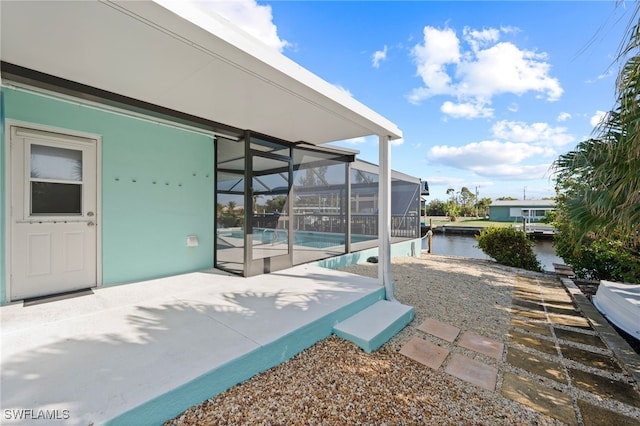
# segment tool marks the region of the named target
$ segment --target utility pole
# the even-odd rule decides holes
[[[475,215],[477,219],[478,217],[478,201],[479,203],[478,196],[478,186],[475,186]]]
[[[523,193],[523,199],[526,200],[526,192],[527,186],[524,186]]]

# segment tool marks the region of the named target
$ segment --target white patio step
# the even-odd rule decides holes
[[[354,343],[368,353],[372,352],[379,348],[412,321],[414,314],[414,308],[395,301],[394,302],[383,300],[372,305],[349,318],[335,325],[333,331],[337,336]]]

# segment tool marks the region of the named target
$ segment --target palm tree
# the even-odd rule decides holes
[[[616,104],[595,130],[593,138],[582,142],[572,151],[559,157],[554,163],[558,184],[565,189],[563,193],[567,213],[576,226],[576,236],[580,240],[589,233],[597,229],[601,232],[618,231],[634,237],[640,242],[640,59],[640,22],[635,22],[640,8],[637,4],[632,16],[633,25],[628,33],[628,41],[619,52],[617,62],[624,62],[616,83]]]

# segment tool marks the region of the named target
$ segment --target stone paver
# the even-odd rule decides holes
[[[507,362],[516,367],[521,368],[531,373],[557,381],[566,384],[567,380],[562,365],[558,362],[553,362],[533,354],[525,352],[519,349],[509,347],[507,351]]]
[[[542,294],[541,296],[547,304],[548,303],[570,303],[572,302],[571,297],[565,294],[556,293],[554,294]]]
[[[470,383],[488,390],[494,391],[496,386],[498,370],[494,367],[483,363],[460,354],[452,354],[451,359],[446,367],[445,372]]]
[[[591,329],[589,322],[583,317],[579,316],[565,315],[557,314],[553,314],[549,313],[549,318],[552,323],[562,325],[586,329]]]
[[[558,353],[554,342],[552,341],[543,339],[513,330],[509,330],[510,337],[510,341],[514,343],[520,344],[539,351],[552,355],[558,355]]]
[[[568,368],[569,375],[573,384],[579,388],[605,398],[614,399],[623,403],[640,408],[640,396],[636,390],[629,384],[584,371],[571,368]]]
[[[511,310],[512,314],[528,318],[542,320],[546,320],[546,315],[544,312],[536,311],[532,311],[521,309],[513,308],[512,306]]]
[[[504,376],[502,387],[502,395],[508,398],[532,408],[544,414],[559,420],[570,425],[576,425],[577,421],[576,414],[570,397],[561,392],[524,378],[518,376],[507,371]]]
[[[602,376],[608,372],[622,373],[620,366],[609,349],[611,344],[598,326],[590,310],[596,310],[589,302],[583,303],[570,287],[556,279],[537,279],[517,276],[512,298],[510,342],[553,355],[552,359],[511,346],[507,348],[506,361],[511,365],[535,375],[559,382],[606,400],[614,400],[640,409],[640,393],[625,379],[617,380]],[[576,424],[578,420],[575,411],[575,402],[569,393],[564,393],[545,385],[539,380],[524,378],[505,371],[502,386],[503,395],[568,424]],[[578,399],[576,403],[584,426],[607,425],[640,425],[640,420]],[[603,370],[599,375],[589,371],[594,368]],[[546,314],[544,318],[537,305],[543,306]],[[567,367],[567,361],[573,365],[579,365],[579,368]]]
[[[606,349],[606,346],[600,337],[593,335],[570,330],[563,329],[559,328],[554,328],[555,335],[560,339],[571,342],[576,343],[592,346],[603,349]]]
[[[530,301],[541,303],[543,302],[538,292],[527,292],[519,290],[517,290],[513,292],[513,297]]]
[[[568,359],[578,362],[584,365],[609,371],[622,372],[622,370],[617,363],[613,360],[612,356],[605,355],[570,346],[560,343],[559,345],[563,356]]]
[[[464,332],[460,339],[459,346],[463,347],[488,356],[499,360],[502,359],[502,355],[504,350],[504,345],[502,342],[498,342],[470,332]]]
[[[604,425],[627,426],[636,426],[640,425],[640,419],[635,419],[607,409],[594,405],[582,400],[578,400],[577,404],[581,413],[584,426],[600,426]]]
[[[540,311],[544,312],[544,306],[540,303],[528,300],[522,300],[514,298],[512,301],[512,306],[517,309],[522,308],[531,310],[536,311]]]
[[[550,314],[566,315],[582,317],[581,313],[577,312],[573,306],[568,304],[563,306],[559,304],[546,304],[546,311]]]
[[[551,328],[548,324],[540,322],[528,321],[516,318],[512,318],[509,324],[513,327],[516,327],[535,333],[551,337]]]
[[[410,358],[435,370],[439,368],[449,354],[448,350],[426,340],[416,337],[414,337],[401,348],[400,353]]]
[[[454,342],[460,331],[460,329],[456,327],[439,321],[432,318],[428,318],[417,328],[420,330],[440,338],[449,342]]]

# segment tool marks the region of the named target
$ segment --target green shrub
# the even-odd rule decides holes
[[[528,238],[526,234],[511,227],[487,227],[476,238],[479,248],[486,254],[494,259],[499,263],[505,265],[535,271],[542,271],[542,267],[533,250],[533,242]]]
[[[571,241],[567,241],[566,234],[561,231],[555,235],[554,244],[557,253],[566,263],[570,265],[579,278],[598,280],[609,280],[640,284],[640,247],[635,246],[630,242],[623,239],[600,237],[596,239],[592,236],[584,239],[581,244],[577,245]]]

